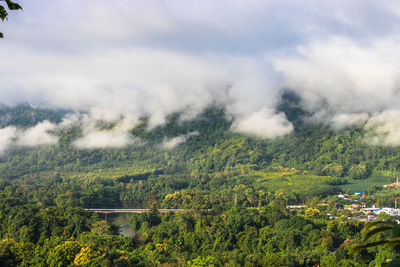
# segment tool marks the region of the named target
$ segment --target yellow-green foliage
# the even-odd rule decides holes
[[[136,175],[146,173],[150,173],[156,171],[153,169],[148,169],[142,166],[129,166],[122,168],[120,167],[116,168],[98,169],[88,172],[82,172],[66,173],[66,177],[74,179],[81,179],[90,182],[100,179],[113,179],[113,180]]]
[[[276,169],[276,171],[267,171],[263,170],[251,172],[249,175],[255,178],[254,187],[257,188],[264,186],[270,191],[279,191],[295,193],[306,193],[319,192],[322,190],[327,189],[332,186],[326,184],[334,177],[312,175],[307,172],[303,172],[299,170],[292,168],[285,168],[281,167]]]
[[[76,265],[80,265],[88,263],[89,261],[93,259],[101,256],[101,252],[97,251],[95,251],[89,247],[82,247],[80,252],[75,256],[74,260],[74,264]],[[105,256],[104,254],[103,257]]]

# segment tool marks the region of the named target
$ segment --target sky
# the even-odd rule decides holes
[[[63,124],[81,122],[85,135],[75,145],[81,149],[102,146],[118,147],[136,142],[127,133],[141,116],[150,116],[151,126],[163,124],[167,115],[173,112],[182,112],[190,119],[211,104],[223,105],[234,120],[232,130],[260,138],[275,138],[292,133],[293,127],[283,114],[276,110],[282,91],[289,89],[295,91],[302,99],[302,107],[314,114],[310,120],[325,123],[340,130],[358,123],[370,132],[369,141],[375,144],[400,146],[400,143],[400,90],[400,2],[392,0],[383,1],[361,0],[204,0],[200,1],[184,0],[113,0],[57,0],[20,0],[24,12],[10,12],[8,21],[0,24],[0,31],[6,35],[0,42],[0,103],[11,105],[26,102],[47,107],[72,109],[75,115],[66,117]],[[0,148],[11,140],[17,144],[28,145],[24,135],[31,134],[17,129],[0,129]],[[107,121],[120,121],[114,132],[105,132],[95,127],[98,120]],[[32,132],[47,134],[53,128],[62,126],[43,123]],[[52,135],[47,137],[49,143],[56,142]],[[47,144],[43,139],[33,144]]]

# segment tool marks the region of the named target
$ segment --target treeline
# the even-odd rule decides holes
[[[47,120],[53,122],[60,122],[63,115],[67,113],[67,111],[61,111],[63,110],[55,111],[50,109],[36,108],[28,104],[24,104],[13,107],[6,106],[4,105],[0,105],[0,127],[4,127],[12,125],[26,127],[33,126],[42,121]]]
[[[286,210],[287,198],[283,193],[269,196],[269,202],[257,208],[249,208],[224,204],[213,205],[211,209],[207,208],[204,201],[192,201],[185,212],[161,214],[157,212],[158,198],[147,199],[152,212],[134,215],[131,219],[131,224],[136,233],[134,237],[118,236],[118,229],[105,221],[100,220],[97,215],[88,213],[81,208],[46,206],[28,203],[15,198],[1,197],[0,202],[0,262],[1,266],[156,266],[164,264],[170,266],[344,266],[361,266],[369,264],[380,265],[400,251],[388,247],[374,248],[353,254],[348,253],[352,247],[361,240],[360,232],[363,226],[362,222],[347,219],[348,214],[344,211],[337,210],[333,202],[329,202],[326,207],[315,206],[316,202],[311,200],[306,209],[297,211]],[[337,219],[328,220],[327,213],[338,215]],[[384,216],[380,219],[389,219]]]
[[[182,121],[179,114],[174,114],[168,117],[166,124],[151,129],[147,128],[149,119],[145,118],[131,131],[132,135],[142,139],[145,145],[137,146],[130,146],[120,149],[101,149],[79,150],[72,147],[71,143],[82,134],[80,129],[75,127],[57,132],[60,137],[59,144],[51,146],[43,146],[32,148],[14,149],[3,155],[1,171],[4,177],[15,177],[25,173],[48,170],[69,171],[89,171],[93,169],[116,167],[134,162],[145,165],[150,169],[161,169],[173,164],[181,171],[204,173],[220,172],[231,169],[238,164],[245,165],[252,165],[255,170],[275,164],[301,170],[309,170],[315,174],[340,177],[349,177],[355,179],[364,179],[371,175],[374,169],[382,170],[393,169],[399,167],[400,148],[370,146],[363,141],[364,131],[359,128],[351,128],[339,132],[331,130],[328,126],[307,123],[304,119],[307,114],[299,108],[295,101],[299,100],[291,94],[284,95],[280,108],[295,125],[295,131],[287,136],[270,140],[262,140],[237,134],[230,131],[231,121],[227,119],[223,109],[211,106],[196,118],[186,121]],[[18,124],[30,125],[33,120],[23,119],[32,115],[17,115],[32,113],[36,121],[44,119],[56,120],[60,119],[60,114],[24,107],[12,109],[10,120]],[[161,146],[165,140],[190,133],[195,133],[188,137],[187,141],[174,149],[166,149]]]
[[[295,125],[295,131],[290,135],[272,140],[263,140],[242,135],[230,131],[232,121],[226,118],[223,108],[211,107],[192,120],[182,121],[179,114],[172,114],[164,125],[149,129],[146,117],[130,133],[143,141],[141,146],[128,146],[121,149],[101,149],[77,150],[70,145],[82,135],[82,129],[74,127],[58,131],[60,142],[55,145],[30,148],[13,148],[0,157],[0,261],[3,266],[67,266],[71,265],[94,266],[153,266],[161,264],[184,266],[266,266],[360,266],[372,262],[378,266],[397,252],[388,248],[373,249],[352,255],[348,253],[353,243],[358,241],[362,223],[348,218],[351,214],[347,211],[337,210],[332,196],[342,191],[340,187],[352,179],[365,179],[374,171],[398,167],[400,150],[395,148],[367,146],[363,141],[364,130],[355,127],[337,133],[323,125],[308,124],[304,118],[308,114],[299,108],[297,96],[285,94],[279,107]],[[116,228],[82,209],[95,208],[149,207],[153,212],[132,217],[132,226],[136,233],[135,238],[119,236]],[[61,114],[28,107],[18,107],[3,112],[5,125],[12,123],[26,127],[44,119],[58,122]],[[163,147],[165,140],[187,134],[187,141],[172,149]],[[161,215],[157,213],[157,208],[184,208],[187,212]],[[286,210],[287,204],[306,204],[309,208],[298,212]],[[393,196],[378,192],[380,204]],[[369,204],[376,204],[371,197]],[[339,217],[329,220],[329,216]]]
[[[118,235],[118,229],[104,221],[99,220],[97,216],[78,208],[71,207],[65,208],[50,206],[40,206],[27,203],[15,198],[0,198],[0,235],[2,239],[0,243],[0,266],[7,266],[123,266],[132,266],[131,258],[126,255],[136,248],[136,240]]]
[[[328,221],[318,209],[308,209],[303,213],[296,214],[287,211],[283,200],[278,194],[270,204],[260,209],[249,209],[234,207],[227,209],[196,210],[192,212],[179,213],[160,216],[152,213],[136,215],[132,217],[132,224],[142,244],[138,249],[139,253],[146,256],[141,259],[144,265],[155,265],[168,263],[177,265],[198,266],[315,266],[355,266],[372,261],[376,255],[376,251],[365,255],[350,256],[348,252],[351,246],[344,240],[356,238],[362,227],[362,223],[344,218]]]

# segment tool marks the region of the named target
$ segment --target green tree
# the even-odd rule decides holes
[[[102,221],[94,222],[90,229],[92,233],[100,235],[107,234],[112,234],[112,229],[110,224],[106,221],[104,220],[100,220]]]
[[[76,256],[81,250],[82,246],[76,241],[67,241],[59,245],[54,248],[49,252],[47,260],[47,264],[50,266],[68,266],[72,264]]]
[[[215,257],[209,256],[205,257],[199,256],[197,258],[187,262],[187,266],[194,267],[213,267],[217,265],[217,262]]]
[[[2,4],[0,4],[0,19],[3,21],[7,19],[8,15],[8,13],[5,7],[5,6],[10,10],[22,10],[22,8],[19,4],[15,3],[10,0],[0,0],[6,3],[6,5]],[[0,32],[0,38],[2,38],[4,37],[3,33]]]
[[[339,177],[343,175],[344,171],[344,169],[342,165],[336,163],[332,163],[327,165],[321,170],[321,172],[323,175],[334,176],[339,176]]]
[[[369,173],[366,165],[364,164],[358,164],[356,165],[352,165],[348,173],[349,176],[354,179],[364,179],[368,177],[369,175]]]
[[[376,221],[372,222],[368,222],[365,226],[363,230],[363,239],[361,244],[357,244],[352,248],[351,253],[355,253],[364,249],[380,247],[378,251],[379,252],[374,260],[377,265],[380,265],[385,262],[390,256],[392,259],[387,261],[390,262],[386,266],[400,266],[400,258],[395,257],[394,254],[389,252],[385,250],[382,250],[380,246],[386,245],[390,247],[393,247],[400,244],[400,226],[396,222],[390,221]],[[378,240],[370,240],[374,237],[378,237]],[[386,234],[386,237],[382,236],[382,234]]]

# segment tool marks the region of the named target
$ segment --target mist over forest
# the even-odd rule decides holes
[[[87,135],[102,138],[96,127],[97,121],[120,122],[120,127],[104,139],[116,139],[113,145],[130,143],[125,134],[143,116],[149,116],[151,126],[163,124],[167,116],[182,111],[187,118],[192,118],[211,105],[217,105],[226,109],[227,115],[235,119],[233,130],[266,139],[287,135],[293,131],[293,126],[277,108],[282,93],[289,88],[301,97],[301,108],[313,114],[311,121],[323,122],[338,130],[361,123],[373,136],[371,143],[397,146],[399,85],[398,62],[397,56],[400,50],[396,25],[398,5],[395,0],[379,4],[374,1],[335,1],[307,1],[303,3],[292,1],[256,1],[249,3],[221,1],[217,4],[206,1],[194,4],[181,1],[163,2],[154,0],[143,3],[121,0],[111,5],[104,1],[87,1],[78,5],[70,1],[62,1],[57,4],[42,0],[34,3],[24,2],[24,14],[12,12],[7,23],[8,36],[1,45],[1,57],[6,64],[0,65],[1,103],[8,105],[27,103],[52,108],[73,110],[79,114],[65,118],[65,124],[80,120],[85,126]],[[51,125],[39,125],[37,131],[45,130]],[[14,130],[8,129],[4,132],[9,135]],[[377,19],[371,20],[371,13]]]
[[[0,37],[0,266],[398,266],[400,262],[400,212],[398,208],[400,157],[400,5],[399,1],[351,0],[272,0],[268,1],[216,0],[188,1],[140,0],[58,0],[0,0],[1,33]]]

